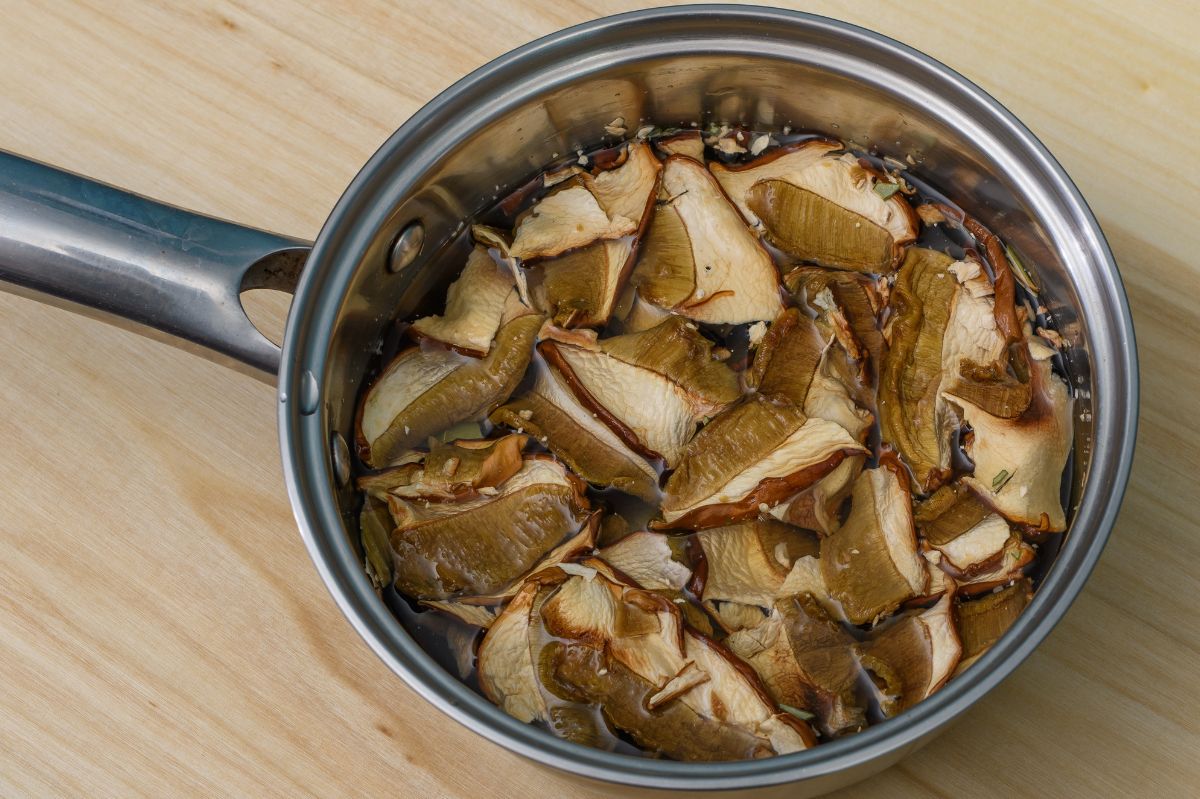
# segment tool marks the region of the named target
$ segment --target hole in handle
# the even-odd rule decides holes
[[[282,346],[284,329],[294,290],[309,252],[307,248],[281,250],[267,255],[254,263],[244,274],[240,288],[239,300],[248,319],[265,337],[277,346]]]

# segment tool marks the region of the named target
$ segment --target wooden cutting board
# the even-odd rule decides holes
[[[25,300],[1,296],[0,321],[0,796],[360,796],[447,797],[604,796],[537,768],[476,737],[417,698],[373,656],[336,611],[302,547],[282,488],[270,387],[153,342]],[[1200,793],[1200,626],[1196,620],[1200,542],[1195,484],[1200,442],[1200,259],[1200,13],[1194,3],[1058,2],[926,3],[810,2],[803,7],[884,31],[944,61],[995,94],[1049,145],[1092,203],[1118,255],[1138,328],[1143,378],[1140,445],[1131,486],[1112,542],[1081,598],[1053,635],[1019,671],[938,741],[842,797],[1181,796]],[[298,2],[283,0],[197,0],[189,3],[3,0],[0,9],[0,146],[188,207],[311,238],[349,179],[386,136],[440,89],[503,51],[568,24],[636,6],[630,2]],[[259,304],[277,328],[284,305]]]

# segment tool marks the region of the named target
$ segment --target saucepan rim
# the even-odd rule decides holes
[[[709,5],[644,10],[607,17],[559,31],[507,53],[461,79],[420,110],[384,143],[346,190],[319,235],[297,290],[285,333],[278,408],[283,469],[296,520],[316,568],[345,616],[376,654],[415,691],[469,729],[517,753],[572,774],[638,787],[686,790],[726,790],[764,786],[828,776],[889,761],[931,736],[1007,677],[1050,632],[1082,588],[1109,536],[1128,478],[1136,435],[1138,395],[1137,358],[1129,309],[1116,264],[1096,220],[1074,184],[1044,146],[1007,109],[960,74],[916,50],[877,33],[839,21],[805,13],[756,7]],[[335,496],[327,422],[322,410],[307,414],[296,399],[315,389],[319,399],[342,294],[376,234],[422,171],[417,159],[439,135],[452,142],[464,104],[528,65],[602,33],[637,30],[687,19],[690,26],[707,21],[760,25],[776,34],[791,27],[868,45],[882,55],[905,62],[957,102],[1002,131],[1071,224],[1070,234],[1090,267],[1094,305],[1107,316],[1090,324],[1096,407],[1091,469],[1070,536],[1029,608],[1006,635],[968,671],[913,709],[859,734],[798,753],[759,760],[724,763],[689,763],[636,758],[578,746],[511,718],[440,667],[412,639],[376,595],[345,532]]]

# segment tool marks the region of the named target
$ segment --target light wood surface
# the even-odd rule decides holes
[[[0,796],[204,796],[599,797],[603,792],[548,773],[474,736],[416,697],[373,656],[337,612],[302,548],[282,486],[271,388],[162,345],[22,299],[0,298]],[[1193,796],[1200,794],[1200,594],[1196,475],[1200,462],[1200,328],[1196,299],[1200,294],[1200,12],[1194,2],[926,2],[810,2],[804,8],[863,24],[908,42],[975,79],[1021,117],[1063,162],[1099,215],[1122,266],[1138,330],[1143,378],[1140,442],[1133,478],[1114,537],[1085,592],[1055,632],[1018,672],[938,741],[880,776],[844,792],[844,797]],[[531,0],[487,4],[260,0],[161,2],[0,0],[0,146],[188,207],[311,238],[352,175],[385,137],[437,91],[502,51],[568,24],[635,7],[635,3]],[[283,305],[267,303],[265,314],[278,322]]]

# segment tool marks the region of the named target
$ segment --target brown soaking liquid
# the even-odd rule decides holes
[[[475,652],[484,632],[447,615],[421,607],[389,586],[382,594],[387,605],[417,643],[441,666],[482,695],[475,666]],[[542,186],[541,174],[574,164],[579,155],[574,154],[537,172],[531,180],[470,221],[510,230],[518,216],[549,190]],[[646,529],[647,522],[657,514],[657,508],[633,496],[611,489],[598,489],[589,485],[586,493],[592,506],[622,517],[629,532]],[[945,252],[957,260],[972,252],[978,254],[984,250],[960,225],[922,225],[915,245]],[[741,371],[749,360],[748,325],[713,325],[698,323],[700,331],[716,345],[731,350],[728,363]],[[1034,539],[1037,557],[1025,570],[1037,590],[1060,547],[1066,532]],[[907,198],[913,206],[935,201],[955,209],[959,206],[944,194],[905,170],[899,172],[916,192]],[[389,362],[402,347],[409,318],[390,326],[379,348],[380,353],[371,376]],[[662,757],[637,746],[621,733],[613,733],[607,740],[594,742],[603,749],[644,757]],[[973,465],[961,449],[962,430],[956,434],[952,465],[956,476],[972,471]],[[869,700],[867,714],[870,725],[885,720],[865,681],[871,678],[864,672],[860,678],[863,696]],[[867,467],[878,465],[881,442],[879,422],[876,418],[866,444],[872,451]],[[762,241],[782,273],[802,263]],[[1067,509],[1075,455],[1071,452],[1064,469],[1060,500]],[[431,293],[414,319],[428,312],[439,313],[445,286]],[[784,145],[827,136],[812,133],[772,134],[774,140]],[[706,147],[707,160],[731,163],[753,160],[749,155],[732,156]],[[1015,301],[1018,307],[1024,302],[1036,312],[1038,300],[1017,281]],[[602,163],[616,151],[612,147],[590,151],[589,163]],[[881,169],[886,165],[882,158],[851,146],[849,150]],[[1031,320],[1035,327],[1054,328],[1045,315],[1040,312]],[[1066,378],[1063,356],[1056,354],[1053,359],[1055,373]],[[601,338],[620,333],[618,321],[599,331]],[[865,639],[867,630],[847,624],[846,629],[858,640]],[[526,452],[545,451],[536,440],[531,439]],[[461,262],[451,265],[446,274],[456,276]],[[470,224],[465,224],[461,235],[469,244]],[[489,421],[479,423],[485,435],[493,429]],[[993,265],[980,257],[991,278]],[[465,253],[465,248],[447,247],[448,252]],[[699,606],[698,597],[684,593]],[[1069,390],[1074,391],[1074,383],[1065,380]],[[661,461],[654,465],[662,476]],[[524,382],[513,395],[526,388]],[[595,713],[591,706],[579,705]],[[751,141],[759,134],[750,133]]]

